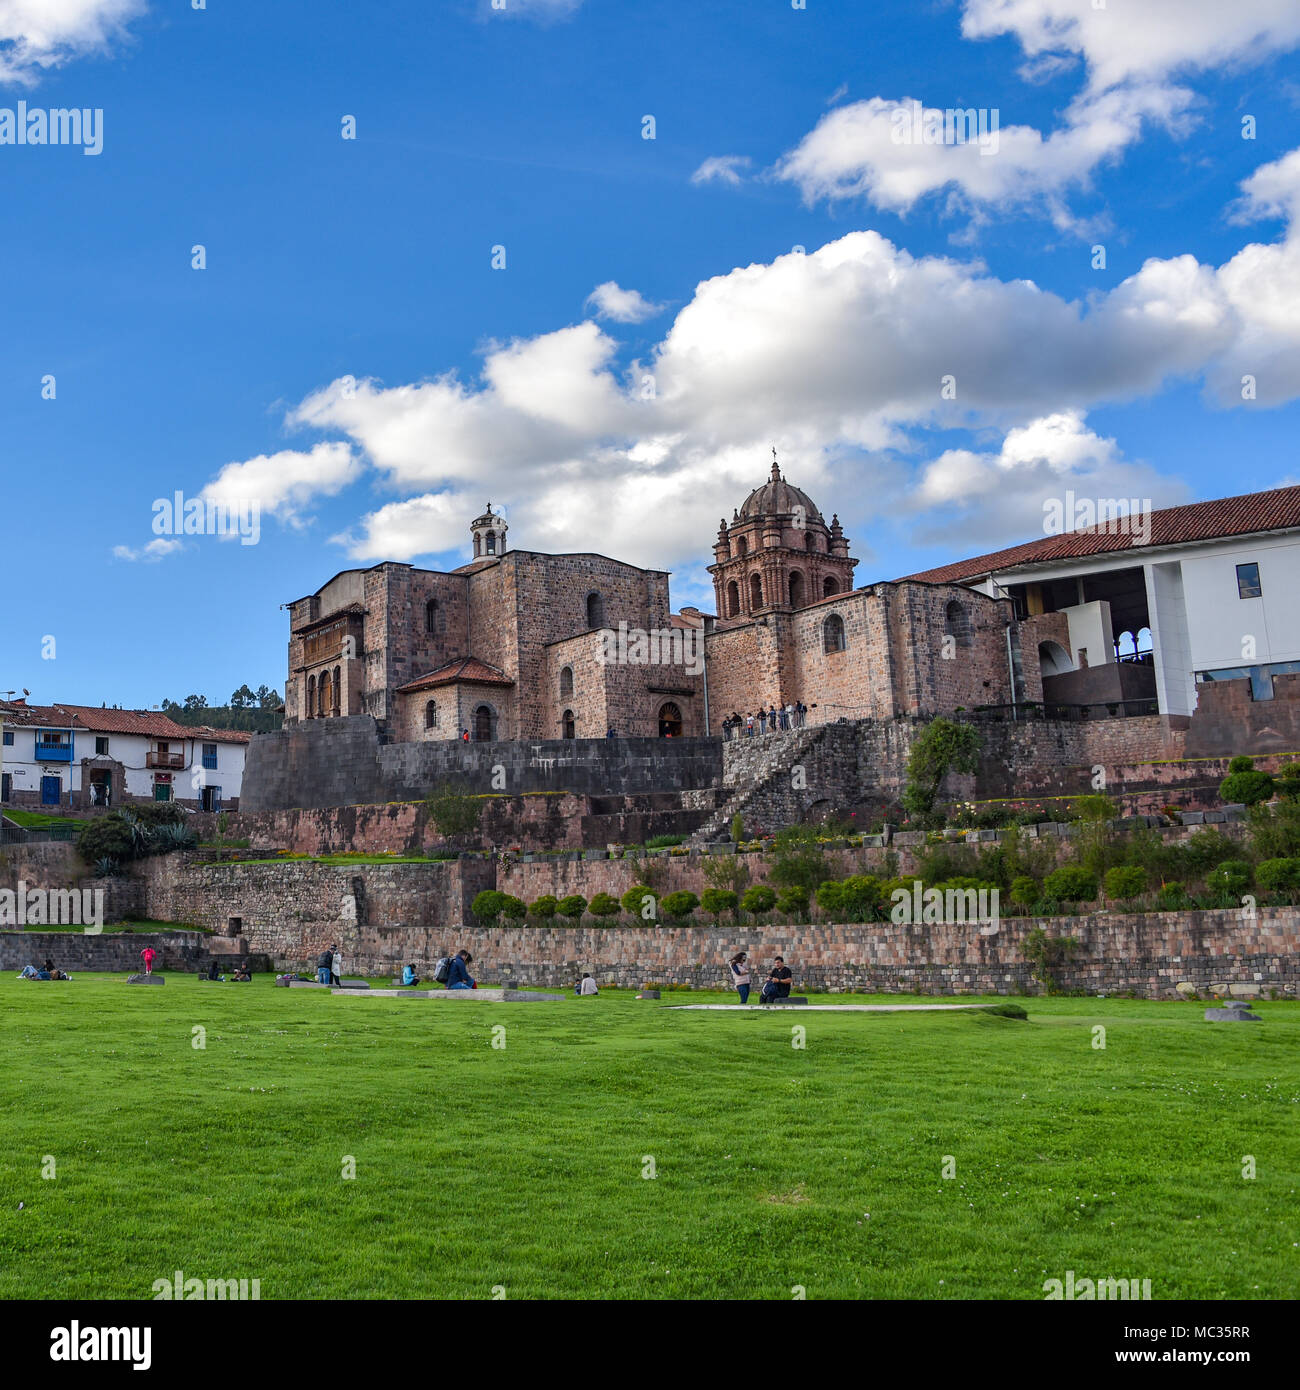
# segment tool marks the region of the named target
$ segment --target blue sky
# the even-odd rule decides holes
[[[516,547],[596,551],[674,572],[674,602],[712,606],[706,565],[718,520],[765,478],[774,443],[789,477],[844,522],[865,583],[1042,534],[1043,501],[1063,493],[1175,503],[1300,481],[1300,229],[1300,14],[1292,0],[1110,0],[981,0],[882,7],[838,0],[626,4],[618,0],[333,4],[223,0],[18,0],[0,7],[0,107],[103,109],[103,151],[0,143],[6,331],[0,338],[5,516],[2,689],[28,687],[34,700],[139,705],[284,681],[287,603],[346,567],[387,558],[449,568],[467,559],[468,523],[488,497],[506,509]],[[155,498],[213,497],[261,507],[258,543],[153,533]],[[985,111],[997,148],[901,141],[902,101]]]

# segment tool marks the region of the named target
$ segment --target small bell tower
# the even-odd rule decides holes
[[[489,501],[483,514],[473,520],[471,526],[474,559],[493,557],[504,554],[507,548],[506,535],[508,528],[503,516],[499,513],[494,512]]]

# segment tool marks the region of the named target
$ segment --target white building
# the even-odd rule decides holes
[[[991,595],[1012,598],[1022,621],[1059,613],[1065,622],[1040,624],[1069,639],[1046,638],[1038,646],[1046,700],[1061,704],[1156,701],[1161,714],[1190,715],[1196,708],[1198,683],[1249,677],[1254,700],[1272,699],[1274,675],[1300,672],[1300,485],[1129,516],[909,576],[924,582],[962,583]]]
[[[22,700],[0,704],[0,718],[3,722],[3,761],[0,773],[0,805],[26,809],[89,809],[95,806],[117,807],[140,801],[174,801],[196,810],[237,809],[250,733],[181,726],[160,713],[69,705],[33,706]]]

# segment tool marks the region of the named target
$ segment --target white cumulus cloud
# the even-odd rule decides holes
[[[612,279],[596,287],[586,301],[588,306],[594,309],[597,317],[623,323],[639,323],[659,314],[665,306],[648,301],[636,290],[622,288]]]
[[[0,82],[31,86],[42,73],[82,57],[105,54],[126,36],[128,22],[144,13],[147,0],[0,0]]]

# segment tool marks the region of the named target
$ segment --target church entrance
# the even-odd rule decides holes
[[[494,713],[490,706],[481,705],[474,711],[474,727],[473,736],[476,741],[492,741],[495,737],[495,718]]]
[[[679,707],[674,703],[669,702],[660,707],[658,718],[658,732],[660,737],[681,737],[683,730],[683,721]]]
[[[565,739],[574,739],[576,736],[576,727],[575,718],[572,710],[565,710],[562,719],[562,737]]]

